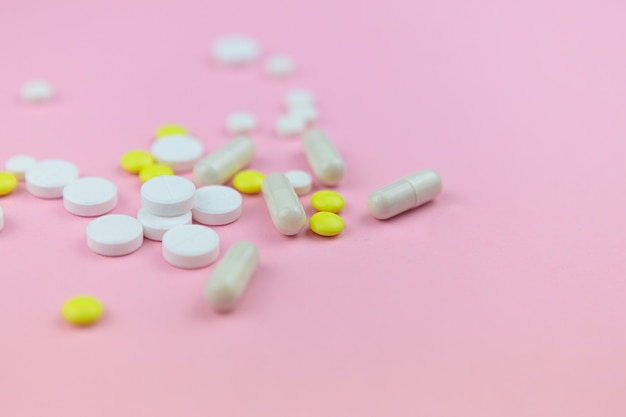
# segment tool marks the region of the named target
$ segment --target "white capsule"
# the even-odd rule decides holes
[[[321,183],[327,186],[336,186],[342,179],[346,170],[344,161],[336,148],[322,131],[315,129],[311,129],[304,133],[302,137],[302,141],[307,159],[315,175]]]
[[[297,234],[306,225],[306,214],[300,201],[294,190],[293,186],[289,180],[284,174],[278,173],[273,173],[266,176],[262,185],[262,190],[269,213],[276,228],[281,233],[288,236]]]
[[[199,186],[214,185],[219,185],[224,183],[238,171],[244,167],[251,161],[255,154],[255,145],[253,141],[246,137],[242,136],[234,139],[224,146],[218,149],[205,158],[199,161],[195,166],[193,172],[193,177],[195,181]]]
[[[373,192],[368,199],[368,209],[372,216],[382,220],[387,219],[431,201],[439,195],[442,189],[442,180],[438,173],[432,170],[427,169],[416,172],[395,182]]]
[[[252,243],[245,241],[240,241],[233,244],[215,268],[205,288],[204,294],[207,300],[212,307],[219,311],[227,311],[233,308],[242,295],[248,285],[249,281],[257,266],[259,258],[259,252],[257,247]]]

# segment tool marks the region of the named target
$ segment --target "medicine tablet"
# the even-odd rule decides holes
[[[233,187],[240,192],[248,194],[256,194],[260,192],[265,176],[264,174],[258,171],[254,170],[243,170],[236,174],[233,179]]]
[[[290,75],[294,72],[295,68],[295,64],[294,60],[290,57],[285,55],[274,55],[269,57],[266,61],[265,65],[265,69],[266,73],[272,76],[277,77],[285,77]]]
[[[295,192],[294,188],[285,175],[278,173],[274,173],[266,176],[262,186],[262,190],[268,211],[277,230],[281,233],[288,236],[295,235],[306,226],[306,214],[299,199]]]
[[[310,229],[315,233],[319,235],[329,237],[338,235],[344,230],[344,222],[342,218],[336,214],[329,212],[318,212],[311,216],[309,223]]]
[[[169,167],[164,165],[154,164],[152,165],[148,165],[142,168],[139,173],[139,176],[142,182],[146,183],[145,182],[153,178],[160,176],[170,176],[174,175],[174,171]]]
[[[241,216],[242,210],[242,198],[239,192],[229,187],[218,185],[212,185],[199,188],[196,192],[194,205],[192,210],[193,218],[196,222],[211,226],[225,225],[233,222]]]
[[[129,254],[135,251],[141,247],[143,242],[143,231],[142,226],[137,219],[126,215],[113,214],[103,216],[91,221],[88,225],[86,230],[88,247],[95,253],[106,256],[121,256]]]
[[[204,267],[215,261],[219,255],[219,237],[217,233],[208,227],[199,225],[184,225],[172,228],[163,236],[162,245],[163,258],[172,265],[181,268],[188,269],[192,269]]]
[[[235,112],[228,115],[226,122],[226,128],[229,133],[233,134],[237,134],[248,133],[255,129],[257,125],[257,121],[256,117],[252,114],[247,112]]]
[[[4,208],[0,207],[0,232],[4,227],[4,216],[3,209]]]
[[[317,108],[312,105],[308,106],[302,106],[291,108],[288,113],[289,117],[297,118],[308,124],[317,120],[319,116],[319,112],[318,112]]]
[[[311,195],[311,204],[317,211],[324,212],[338,213],[344,208],[345,202],[342,196],[338,193],[334,191],[328,190],[321,190]]]
[[[53,94],[53,89],[50,83],[42,80],[33,80],[23,84],[21,90],[21,97],[23,101],[30,102],[41,102],[46,101],[52,98]]]
[[[194,204],[194,198],[196,190],[193,182],[182,177],[176,176],[159,176],[149,180],[143,184],[140,191],[141,193],[142,207],[154,215],[167,217],[182,215],[191,210]]]
[[[50,199],[61,198],[63,195],[63,188],[78,178],[79,172],[77,167],[71,163],[63,160],[46,160],[38,163],[25,172],[26,189],[33,195],[40,198]]]
[[[151,149],[153,155],[158,164],[169,166],[175,172],[182,172],[191,171],[196,163],[200,160],[204,151],[204,146],[197,140],[188,136],[178,135],[165,136],[159,140],[154,142]]]
[[[10,158],[5,162],[5,167],[6,171],[12,173],[19,180],[23,180],[26,170],[34,166],[37,162],[35,158],[31,156],[27,155],[17,155]]]
[[[176,124],[165,124],[167,125],[160,126],[157,130],[155,135],[157,139],[167,136],[174,135],[183,135],[187,136],[188,132],[186,128],[180,125]]]
[[[72,324],[83,326],[95,323],[101,318],[104,312],[104,309],[100,301],[95,298],[90,296],[83,295],[74,297],[65,302],[62,307],[61,314],[65,320]]]
[[[65,209],[69,212],[79,216],[90,217],[102,215],[112,210],[117,204],[117,187],[110,181],[106,179],[97,177],[83,177],[67,185],[63,190],[63,201]]]
[[[311,129],[304,133],[302,137],[302,143],[306,157],[315,175],[320,182],[327,186],[336,186],[343,179],[346,169],[344,161],[338,151],[325,134],[324,132],[316,129]]]
[[[16,188],[17,184],[17,180],[16,176],[11,173],[7,172],[0,172],[0,196],[6,195],[12,192]]]
[[[313,183],[312,176],[308,172],[299,170],[293,170],[285,173],[285,175],[289,180],[293,186],[295,191],[298,196],[302,196],[307,194],[311,191]]]
[[[161,241],[165,233],[174,227],[183,225],[192,224],[192,215],[191,211],[188,212],[179,216],[166,217],[153,215],[144,208],[140,208],[137,214],[137,219],[142,224],[144,237],[152,240]]]
[[[249,37],[240,35],[229,35],[217,39],[212,46],[212,52],[215,59],[220,62],[226,64],[241,64],[248,63],[255,60],[260,54],[260,47],[257,41]]]
[[[139,173],[142,169],[155,163],[153,156],[149,153],[145,151],[141,150],[132,150],[127,152],[121,157],[120,164],[123,169],[131,173]]]
[[[299,89],[301,90],[292,90],[288,92],[285,96],[285,102],[286,106],[290,109],[295,107],[306,106],[313,106],[315,102],[315,98],[313,94],[309,91]]]
[[[223,184],[237,172],[248,164],[253,158],[256,151],[256,147],[254,142],[245,136],[241,136],[232,140],[222,147],[216,150],[209,155],[198,162],[193,169],[193,177],[198,186]]]
[[[297,135],[301,133],[305,130],[306,126],[306,121],[299,117],[294,116],[290,115],[285,115],[279,117],[276,122],[275,127],[277,133],[281,136],[293,136]]]

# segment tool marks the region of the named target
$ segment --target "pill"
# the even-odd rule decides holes
[[[110,214],[92,220],[88,225],[86,230],[87,240],[87,246],[95,253],[105,256],[121,256],[129,254],[135,251],[141,247],[143,242],[143,231],[141,223],[136,219],[128,215]]]
[[[280,173],[274,173],[266,176],[262,186],[262,190],[268,211],[277,230],[284,235],[296,235],[306,224],[306,215],[301,203],[292,185],[286,176]]]
[[[162,250],[163,258],[169,263],[174,266],[185,269],[193,269],[207,266],[216,260],[219,255],[219,237],[217,233],[208,227],[199,225],[185,225],[175,227],[166,232],[162,241]]]
[[[306,128],[306,121],[301,118],[295,116],[289,115],[284,115],[279,117],[276,121],[275,128],[277,133],[281,136],[294,136],[299,134],[303,132]]]
[[[232,140],[203,159],[196,164],[193,170],[193,177],[198,186],[223,184],[237,172],[247,165],[251,161],[255,154],[255,143],[247,137],[241,136]]]
[[[427,169],[416,172],[395,182],[375,191],[369,196],[368,203],[368,209],[372,216],[381,220],[390,218],[411,209],[415,208],[432,200],[439,195],[442,189],[442,180],[438,173],[432,170]]]
[[[302,142],[306,157],[315,175],[321,183],[327,186],[334,186],[338,184],[344,176],[346,168],[343,160],[338,151],[328,138],[325,133],[317,129],[311,129],[304,133],[302,137]]]
[[[156,241],[161,241],[165,233],[174,227],[183,225],[192,224],[192,213],[190,211],[178,216],[162,217],[164,216],[157,216],[151,213],[144,208],[140,208],[137,214],[137,220],[142,224],[144,237]]]
[[[249,281],[257,266],[259,259],[259,252],[257,247],[253,243],[246,241],[240,241],[233,244],[226,253],[221,261],[217,264],[206,285],[204,293],[205,297],[211,306],[218,311],[223,312],[227,311],[233,308],[240,298],[248,285]]]
[[[26,189],[33,195],[40,198],[49,199],[61,198],[63,195],[63,188],[78,178],[79,172],[77,167],[73,164],[63,160],[53,159],[43,161],[26,170],[25,177]]]
[[[117,204],[117,187],[110,181],[106,179],[97,177],[83,177],[67,185],[63,190],[63,203],[66,210],[71,213],[80,216],[89,217],[102,215],[112,210]]]
[[[295,68],[295,63],[293,59],[287,55],[277,54],[278,55],[273,55],[267,58],[265,65],[265,70],[267,74],[276,77],[285,77],[290,75],[294,72]]]
[[[184,214],[192,209],[196,190],[193,182],[185,178],[177,176],[159,176],[149,180],[143,184],[140,191],[141,195],[142,207],[151,213],[158,216],[178,216]]]
[[[201,142],[191,137],[180,135],[171,135],[154,142],[151,148],[151,152],[158,164],[169,166],[175,172],[184,172],[191,171],[196,163],[200,160],[204,151],[204,147]]]
[[[82,295],[73,297],[68,300],[63,304],[61,312],[63,318],[68,322],[72,324],[82,326],[92,324],[98,321],[102,316],[104,312],[104,308],[99,300],[91,296]]]
[[[229,35],[218,38],[213,44],[212,49],[213,56],[219,63],[230,64],[241,64],[248,63],[255,60],[260,55],[260,47],[257,41],[247,36],[241,35]]]
[[[159,127],[154,135],[158,139],[166,136],[175,135],[188,135],[188,132],[186,128],[180,125],[176,124],[167,124]]]
[[[237,134],[248,133],[252,131],[256,128],[257,124],[257,120],[255,116],[248,112],[244,112],[240,111],[229,114],[226,120],[226,128],[229,133],[233,134]]]
[[[289,117],[296,118],[302,120],[306,124],[311,123],[317,120],[319,116],[319,112],[318,112],[317,108],[311,105],[312,106],[304,106],[296,107],[289,109],[288,113]]]
[[[4,208],[0,207],[0,232],[4,227],[4,214],[3,209]]]
[[[5,162],[5,170],[10,173],[11,173],[19,180],[24,180],[24,175],[26,170],[34,166],[37,162],[35,158],[31,156],[27,155],[17,155],[10,158]]]
[[[311,204],[317,211],[324,212],[338,213],[344,208],[345,202],[342,196],[338,193],[334,191],[328,190],[321,190],[314,193],[311,197]]]
[[[131,173],[139,173],[142,169],[155,163],[153,156],[149,153],[145,151],[141,150],[131,150],[123,155],[120,160],[120,164],[123,169]]]
[[[21,97],[23,101],[30,102],[41,102],[46,101],[51,99],[53,95],[53,88],[49,82],[42,80],[33,80],[23,84],[21,88]]]
[[[170,176],[174,175],[174,171],[169,167],[164,165],[156,164],[152,165],[148,165],[142,168],[139,173],[139,176],[142,182],[146,183],[145,182],[153,178],[160,176]]]
[[[292,170],[285,173],[285,175],[289,180],[293,186],[295,191],[298,196],[302,196],[307,194],[311,191],[313,183],[312,176],[308,172],[300,170]]]
[[[285,103],[288,108],[291,108],[299,106],[312,106],[315,102],[315,98],[313,94],[309,91],[301,89],[288,91],[285,97]]]
[[[312,215],[309,222],[310,229],[315,233],[322,236],[335,236],[342,232],[344,228],[344,222],[342,218],[335,213],[327,212],[319,212]]]
[[[195,196],[195,200],[192,211],[193,219],[197,222],[205,225],[214,226],[223,225],[231,223],[238,219],[241,215],[242,211],[242,199],[241,194],[232,188],[220,185],[211,185],[197,189]]]
[[[7,172],[0,172],[0,196],[6,195],[12,192],[16,188],[17,184],[17,180],[16,176],[11,173]]]
[[[258,171],[254,170],[244,170],[237,173],[233,178],[233,187],[239,191],[246,194],[256,194],[260,192],[265,176],[264,174]]]

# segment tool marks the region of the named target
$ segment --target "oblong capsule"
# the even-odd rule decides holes
[[[442,181],[440,175],[432,170],[429,169],[416,172],[395,182],[375,191],[369,196],[368,203],[368,208],[371,215],[376,218],[382,220],[390,218],[411,209],[415,208],[432,200],[439,195],[442,189]]]
[[[201,160],[194,166],[193,173],[193,177],[196,184],[200,186],[211,185],[219,185],[224,183],[238,171],[248,164],[255,155],[256,146],[252,140],[243,136],[232,140],[224,146],[216,150],[206,157]]]
[[[259,259],[259,252],[257,247],[253,243],[246,241],[240,241],[233,244],[216,267],[210,277],[205,287],[204,295],[209,304],[218,311],[228,311],[234,307],[244,292],[257,266]]]
[[[268,211],[277,230],[281,233],[288,236],[296,234],[303,229],[306,224],[306,214],[300,201],[294,190],[293,186],[289,180],[284,174],[278,173],[273,173],[266,176],[262,185],[262,190],[266,203]]]
[[[302,142],[306,157],[315,175],[321,183],[327,186],[335,186],[343,179],[346,169],[344,161],[336,148],[330,141],[324,132],[316,129],[311,129],[304,133],[302,137]]]

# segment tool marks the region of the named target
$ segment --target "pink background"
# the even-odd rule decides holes
[[[1,200],[7,222],[0,238],[0,416],[302,417],[367,416],[563,417],[626,415],[626,183],[626,50],[626,9],[623,1],[416,1],[267,0],[155,1],[3,0],[0,6],[0,162],[17,153],[74,161],[84,175],[102,175],[118,184],[121,202],[114,212],[132,214],[140,207],[139,180],[118,168],[120,154],[132,148],[148,149],[155,127],[172,121],[186,125],[211,151],[227,141],[222,125],[227,113],[241,109],[256,112],[264,125],[255,137],[259,152],[251,167],[267,172],[307,167],[298,141],[276,138],[270,127],[281,111],[282,93],[293,87],[307,87],[319,95],[324,127],[345,156],[350,172],[338,190],[346,197],[345,232],[330,240],[305,233],[288,239],[274,231],[260,196],[245,196],[243,218],[219,229],[223,251],[243,237],[258,243],[263,261],[237,311],[224,317],[211,312],[200,293],[212,267],[194,271],[178,270],[162,261],[159,243],[149,241],[134,255],[115,259],[100,257],[86,249],[84,230],[90,220],[69,215],[60,202],[35,199],[23,187]],[[445,191],[436,203],[386,222],[375,221],[365,210],[370,191],[426,166],[441,172]],[[287,52],[301,65],[298,75],[282,82],[266,78],[261,63],[231,71],[210,60],[209,45],[218,35],[240,31],[258,37],[267,52]],[[106,319],[91,329],[75,330],[62,321],[58,311],[66,298],[83,292],[98,296],[107,308]],[[58,100],[41,106],[26,106],[17,100],[21,83],[38,76],[49,80],[58,90]]]

